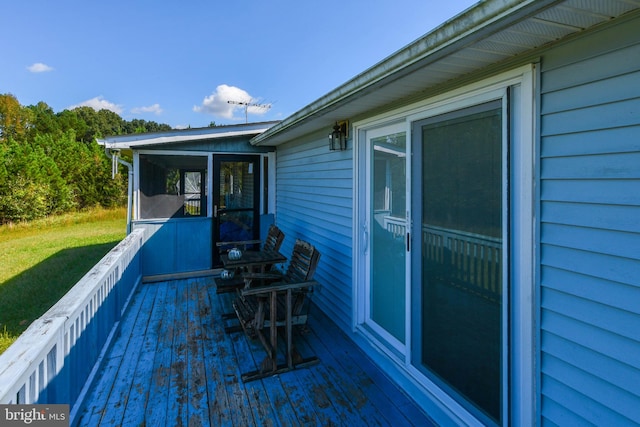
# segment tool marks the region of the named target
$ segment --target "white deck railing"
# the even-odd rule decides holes
[[[32,323],[29,327],[0,357],[0,404],[58,403],[70,405],[72,420],[80,396],[85,392],[84,388],[99,363],[103,349],[107,346],[134,289],[141,280],[142,273],[139,253],[143,243],[144,230],[135,230],[114,248],[96,265],[61,299],[41,317]]]
[[[461,231],[423,225],[422,230],[422,257],[430,266],[436,275],[440,272],[442,276],[446,276],[450,284],[456,283],[460,288],[479,294],[488,299],[497,302],[501,300],[502,251],[502,239]],[[395,237],[405,236],[406,231],[406,219],[383,215],[384,228]]]
[[[433,226],[423,226],[422,235],[422,247],[423,259],[430,263],[430,266],[436,275],[440,274],[451,284],[455,284],[468,291],[479,294],[486,298],[495,302],[501,302],[502,260],[502,239],[455,230],[446,229]]]

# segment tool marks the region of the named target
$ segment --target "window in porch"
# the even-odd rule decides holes
[[[178,218],[200,216],[206,216],[207,212],[206,196],[207,192],[207,158],[203,156],[189,156],[140,154],[140,201],[139,206],[140,212],[139,219],[167,218]]]

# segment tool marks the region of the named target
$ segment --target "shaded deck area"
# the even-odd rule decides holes
[[[245,384],[239,379],[242,373],[256,369],[266,354],[258,342],[247,339],[243,333],[225,334],[221,316],[231,310],[230,295],[217,295],[214,279],[204,277],[140,285],[122,322],[120,332],[110,349],[87,397],[85,408],[78,416],[78,425],[103,426],[226,425],[230,426],[281,425],[420,426],[433,425],[428,417],[398,388],[321,312],[314,308],[311,314],[308,333],[295,338],[302,356],[316,354],[320,359],[320,364]]]

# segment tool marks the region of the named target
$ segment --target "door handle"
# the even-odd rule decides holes
[[[369,238],[369,234],[367,224],[363,224],[362,227],[362,241],[363,253],[367,253],[368,249]]]
[[[217,216],[218,210],[218,206],[216,205],[214,205],[214,210],[213,214],[214,218],[217,218],[218,214]]]

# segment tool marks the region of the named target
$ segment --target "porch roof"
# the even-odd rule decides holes
[[[155,146],[176,143],[183,143],[205,140],[228,139],[228,138],[245,137],[250,138],[263,132],[275,124],[279,123],[279,121],[267,121],[254,123],[229,125],[201,128],[174,130],[163,132],[110,136],[97,140],[98,144],[102,145],[110,149],[129,149],[133,148]]]
[[[275,146],[325,127],[328,135],[335,121],[359,119],[363,114],[380,112],[400,103],[422,98],[443,90],[454,80],[464,81],[467,77],[476,75],[532,53],[537,49],[640,8],[639,0],[612,0],[606,1],[572,0],[486,0],[476,4],[435,29],[287,118],[251,140],[251,144]]]

